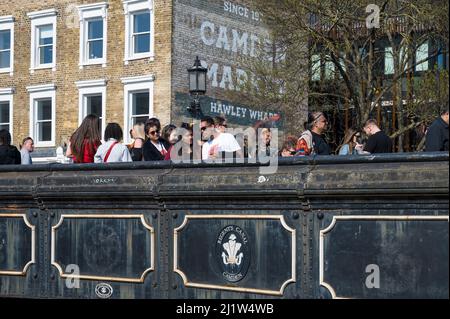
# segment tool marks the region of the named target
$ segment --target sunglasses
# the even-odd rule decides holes
[[[294,155],[298,152],[295,151],[290,151],[290,155]]]
[[[149,132],[150,135],[154,135],[158,134],[159,135],[160,134],[160,130],[155,130],[157,131],[153,131]]]

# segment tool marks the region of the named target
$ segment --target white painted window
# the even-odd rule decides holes
[[[94,114],[98,116],[100,120],[99,123],[99,129],[103,140],[104,134],[105,125],[106,103],[106,80],[100,79],[101,80],[96,80],[80,81],[75,83],[79,91],[79,111],[78,124],[80,125],[83,120],[86,116],[90,114]]]
[[[154,59],[154,13],[153,0],[122,0],[123,2],[125,18],[125,65],[131,60],[146,58]]]
[[[51,68],[54,72],[56,69],[56,16],[57,13],[55,9],[46,10],[29,13],[27,15],[31,20],[31,57],[30,72],[33,73],[37,69]]]
[[[27,89],[30,95],[30,136],[34,139],[36,147],[55,147],[55,129],[56,107],[56,86],[53,84],[47,84],[45,85],[29,86]]]
[[[13,75],[14,49],[14,18],[11,16],[0,16],[0,73],[10,73],[10,75]]]
[[[392,47],[386,47],[385,49],[384,66],[385,75],[390,75],[394,74],[395,71],[394,66],[394,56]],[[401,47],[399,51],[399,61],[400,65],[403,65],[403,71],[405,71],[408,69],[409,65],[408,57],[407,52],[405,49],[405,47]]]
[[[427,59],[427,61],[423,61],[425,60],[429,57],[429,51],[428,53],[429,47],[428,42],[424,42],[424,43],[420,45],[416,51],[416,63],[421,61],[425,62],[417,64],[415,70],[418,71],[427,71],[429,68],[429,64]]]
[[[77,6],[80,20],[80,38],[79,53],[80,51],[79,62],[80,68],[86,65],[101,64],[106,68],[107,46],[107,12],[108,4],[104,2],[91,4]]]
[[[319,81],[321,77],[321,62],[320,55],[318,54],[314,54],[311,58],[311,80],[314,81]]]
[[[13,140],[13,100],[14,88],[0,88],[0,130],[4,129],[10,132],[12,138]]]
[[[386,75],[394,74],[394,60],[393,51],[392,47],[387,47],[385,48],[384,67],[384,71]]]
[[[122,78],[122,82],[124,85],[124,139],[125,143],[130,143],[130,138],[128,133],[134,124],[145,121],[153,116],[153,102],[154,80],[155,79],[153,75],[146,76],[142,76],[126,78]]]

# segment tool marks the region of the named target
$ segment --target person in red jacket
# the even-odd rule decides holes
[[[86,116],[80,126],[73,134],[70,139],[68,148],[66,154],[67,157],[72,157],[74,163],[94,163],[94,156],[98,148],[101,144],[101,141],[99,129],[99,119],[95,114],[91,114]]]

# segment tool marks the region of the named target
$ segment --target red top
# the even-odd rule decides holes
[[[90,145],[87,139],[85,139],[83,143],[83,157],[81,161],[78,161],[74,156],[74,163],[94,163],[94,156],[98,148],[99,144]]]
[[[170,146],[169,150],[167,151],[166,151],[165,156],[162,151],[162,153],[165,157],[164,156],[164,160],[171,160],[171,153],[173,146],[174,145]]]

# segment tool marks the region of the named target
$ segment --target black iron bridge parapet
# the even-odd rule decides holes
[[[171,162],[73,165],[0,166],[0,297],[54,298],[372,298],[449,298],[448,233],[449,153],[424,153],[367,156],[294,158],[280,159],[277,174],[262,175],[257,164],[175,164]]]

